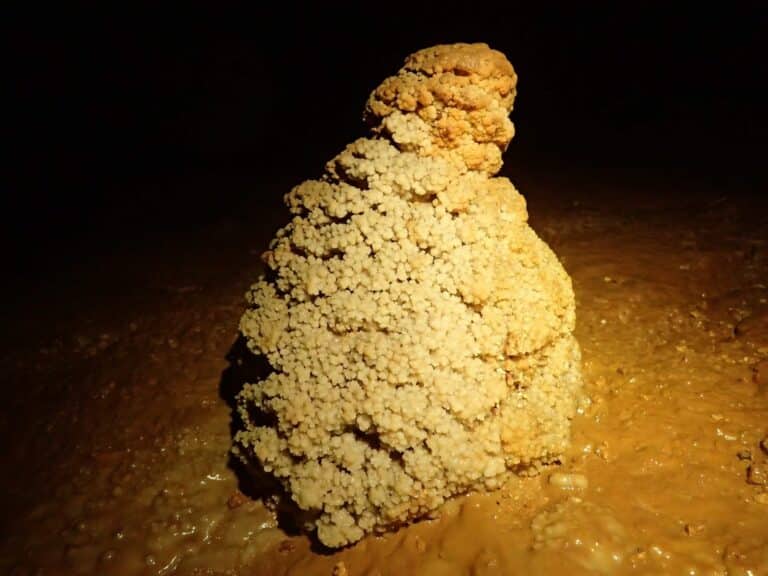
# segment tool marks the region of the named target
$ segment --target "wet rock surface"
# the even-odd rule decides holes
[[[574,282],[578,320],[576,334],[583,351],[585,386],[591,402],[574,421],[572,447],[555,472],[563,476],[513,479],[496,492],[459,499],[448,504],[439,520],[422,522],[329,555],[312,547],[310,540],[268,513],[257,499],[259,487],[243,484],[229,461],[232,379],[244,378],[232,353],[244,291],[261,266],[251,224],[234,221],[138,258],[119,257],[77,277],[68,312],[24,304],[37,325],[18,328],[19,338],[7,340],[1,359],[6,405],[0,425],[8,441],[3,454],[1,571],[11,574],[311,574],[550,573],[757,573],[768,570],[768,495],[758,470],[765,470],[768,409],[765,380],[767,356],[757,321],[766,299],[765,206],[733,198],[718,204],[698,191],[687,196],[662,186],[639,191],[590,188],[586,194],[573,184],[540,179],[526,183],[532,224],[560,256]],[[121,282],[110,285],[109,265],[121,268]]]

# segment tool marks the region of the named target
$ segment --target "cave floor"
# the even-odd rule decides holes
[[[499,492],[461,497],[446,505],[439,519],[426,520],[331,554],[318,550],[307,537],[278,524],[233,470],[229,463],[231,396],[239,381],[237,327],[246,288],[260,272],[259,255],[275,228],[275,215],[225,220],[134,250],[125,248],[72,269],[56,282],[17,296],[0,363],[6,400],[0,428],[4,436],[0,571],[17,576],[39,574],[260,574],[331,575],[627,573],[768,574],[768,219],[765,202],[738,196],[688,193],[671,185],[631,190],[607,187],[598,193],[576,189],[565,192],[543,181],[520,188],[528,202],[532,226],[557,254],[572,277],[577,300],[577,337],[582,348],[588,403],[573,423],[573,444],[560,465],[534,478],[512,478]],[[586,488],[570,488],[548,480],[555,471],[588,481]]]

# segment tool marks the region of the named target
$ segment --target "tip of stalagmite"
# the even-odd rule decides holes
[[[504,55],[482,43],[440,45],[421,50],[409,56],[400,71],[382,82],[369,97],[366,108],[366,116],[376,133],[389,137],[402,151],[412,151],[424,156],[449,156],[453,159],[463,161],[467,168],[492,174],[497,173],[502,164],[501,156],[514,134],[514,127],[508,116],[513,107],[517,78],[512,66]]]

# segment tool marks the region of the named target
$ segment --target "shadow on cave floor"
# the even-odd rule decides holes
[[[240,492],[252,500],[261,500],[276,512],[279,528],[290,536],[297,536],[305,532],[303,525],[312,518],[307,512],[298,508],[279,482],[253,458],[245,462],[230,452],[228,466],[236,475]],[[249,350],[245,338],[240,334],[230,348],[226,356],[228,367],[222,372],[219,388],[219,395],[230,408],[230,433],[231,437],[244,428],[244,423],[237,409],[237,395],[245,384],[257,382],[267,377],[272,370],[264,356],[258,356]],[[248,416],[252,424],[275,426],[274,417],[251,407]],[[335,552],[320,543],[313,532],[308,534],[314,553],[325,554]]]

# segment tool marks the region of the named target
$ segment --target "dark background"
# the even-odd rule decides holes
[[[6,166],[2,180],[3,246],[14,279],[42,278],[87,257],[161,239],[229,217],[262,227],[292,184],[321,173],[323,164],[363,130],[361,115],[366,96],[385,77],[396,72],[407,53],[437,43],[481,40],[506,53],[519,74],[518,97],[512,117],[518,132],[506,155],[505,171],[513,177],[538,174],[605,187],[675,182],[730,194],[763,194],[765,185],[766,19],[760,3],[684,4],[626,2],[604,3],[461,3],[457,8],[441,3],[357,3],[352,7],[319,2],[312,7],[280,1],[274,5],[241,9],[195,8],[107,11],[96,6],[8,13],[3,19],[4,91],[12,97],[2,110]]]

